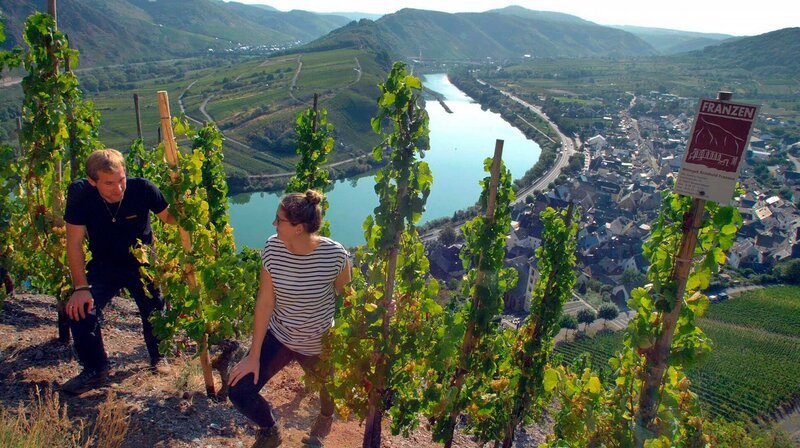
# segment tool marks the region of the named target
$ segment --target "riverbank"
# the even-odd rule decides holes
[[[520,178],[514,182],[517,195],[516,202],[521,202],[536,189],[543,189],[553,182],[567,164],[571,155],[575,152],[574,142],[560,131],[554,122],[541,112],[536,110],[530,105],[475,79],[468,73],[448,74],[449,80],[459,89],[464,92],[484,108],[500,114],[504,120],[522,132],[527,138],[536,142],[541,147],[541,153],[536,163]],[[431,221],[418,228],[424,239],[429,240],[437,237],[438,230],[446,226],[457,227],[481,212],[476,205],[456,212],[453,217],[445,217]],[[532,120],[523,119],[531,113],[535,114]],[[538,125],[530,123],[535,120]],[[541,130],[546,125],[546,131]]]

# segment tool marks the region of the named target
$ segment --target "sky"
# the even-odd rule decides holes
[[[297,9],[318,12],[345,12],[390,13],[406,7],[447,12],[481,12],[514,4],[533,10],[564,12],[603,25],[630,25],[742,36],[756,35],[788,27],[800,27],[800,3],[796,0],[762,0],[752,1],[714,0],[489,0],[339,0],[334,2],[314,0],[235,0],[243,3],[266,4],[282,11]]]

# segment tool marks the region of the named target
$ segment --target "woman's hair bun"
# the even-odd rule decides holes
[[[309,204],[313,205],[317,205],[321,202],[323,198],[322,194],[314,190],[313,190],[308,189],[305,193],[306,200]]]

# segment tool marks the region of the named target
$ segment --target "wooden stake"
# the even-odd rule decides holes
[[[451,388],[455,390],[455,403],[459,401],[467,370],[467,359],[473,351],[476,342],[474,333],[476,324],[475,319],[470,319],[462,343],[458,368],[454,374],[451,383]],[[497,139],[495,147],[490,179],[489,194],[485,217],[491,224],[494,220],[494,216],[501,164],[504,140]],[[452,448],[453,435],[460,409],[454,407],[449,416],[447,440],[445,442],[445,448]],[[487,273],[480,269],[476,276],[476,285],[484,284]],[[472,298],[472,309],[477,310],[481,305],[477,292]],[[482,263],[483,253],[481,253],[478,264],[478,268]]]
[[[22,157],[24,153],[23,141],[22,132],[22,118],[23,117],[19,116],[16,119],[16,127],[19,145],[19,157]]]
[[[161,128],[164,136],[165,154],[168,164],[174,169],[177,165],[178,160],[177,149],[172,127],[168,96],[167,91],[157,91],[158,101],[161,120]],[[199,348],[200,352],[200,360],[203,372],[207,396],[211,397],[215,397],[215,386],[208,351],[208,336],[206,332],[203,337]],[[184,267],[187,275],[187,280],[189,287],[193,292],[197,292],[199,288],[196,279],[194,266],[190,264]],[[187,231],[179,226],[181,241],[184,250],[188,253],[192,253],[192,246],[190,237]],[[202,301],[198,301],[198,312],[202,312]],[[178,174],[173,170],[171,174],[174,182]]]
[[[134,100],[135,114],[136,117],[137,133],[138,138],[143,140],[142,127],[141,121],[140,106],[139,97],[138,93],[133,95]]]
[[[678,254],[675,260],[675,268],[673,274],[673,280],[676,284],[673,309],[661,316],[661,331],[654,345],[643,354],[646,360],[642,387],[639,399],[639,407],[636,423],[635,442],[637,447],[643,446],[645,440],[661,434],[662,430],[655,422],[658,411],[659,397],[664,376],[668,366],[668,362],[675,329],[683,304],[686,285],[693,260],[699,229],[705,209],[705,200],[695,198],[683,219],[683,233]],[[717,100],[728,101],[732,98],[732,92],[719,91]]]
[[[48,0],[48,14],[52,16],[57,29],[58,20],[57,19],[57,9],[56,0]]]
[[[312,124],[312,133],[316,132],[317,128],[318,118],[318,93],[314,93],[313,100],[313,112],[314,114]]]

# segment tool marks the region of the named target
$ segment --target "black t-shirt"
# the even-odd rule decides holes
[[[69,186],[64,220],[69,224],[86,226],[93,262],[129,266],[138,264],[130,252],[130,248],[135,245],[138,238],[145,244],[152,244],[153,239],[150,221],[150,212],[161,213],[168,205],[162,193],[152,182],[141,178],[128,178],[123,198],[120,203],[107,204],[100,195],[96,187],[91,186],[86,179],[75,181]],[[115,216],[115,223],[111,220]]]

